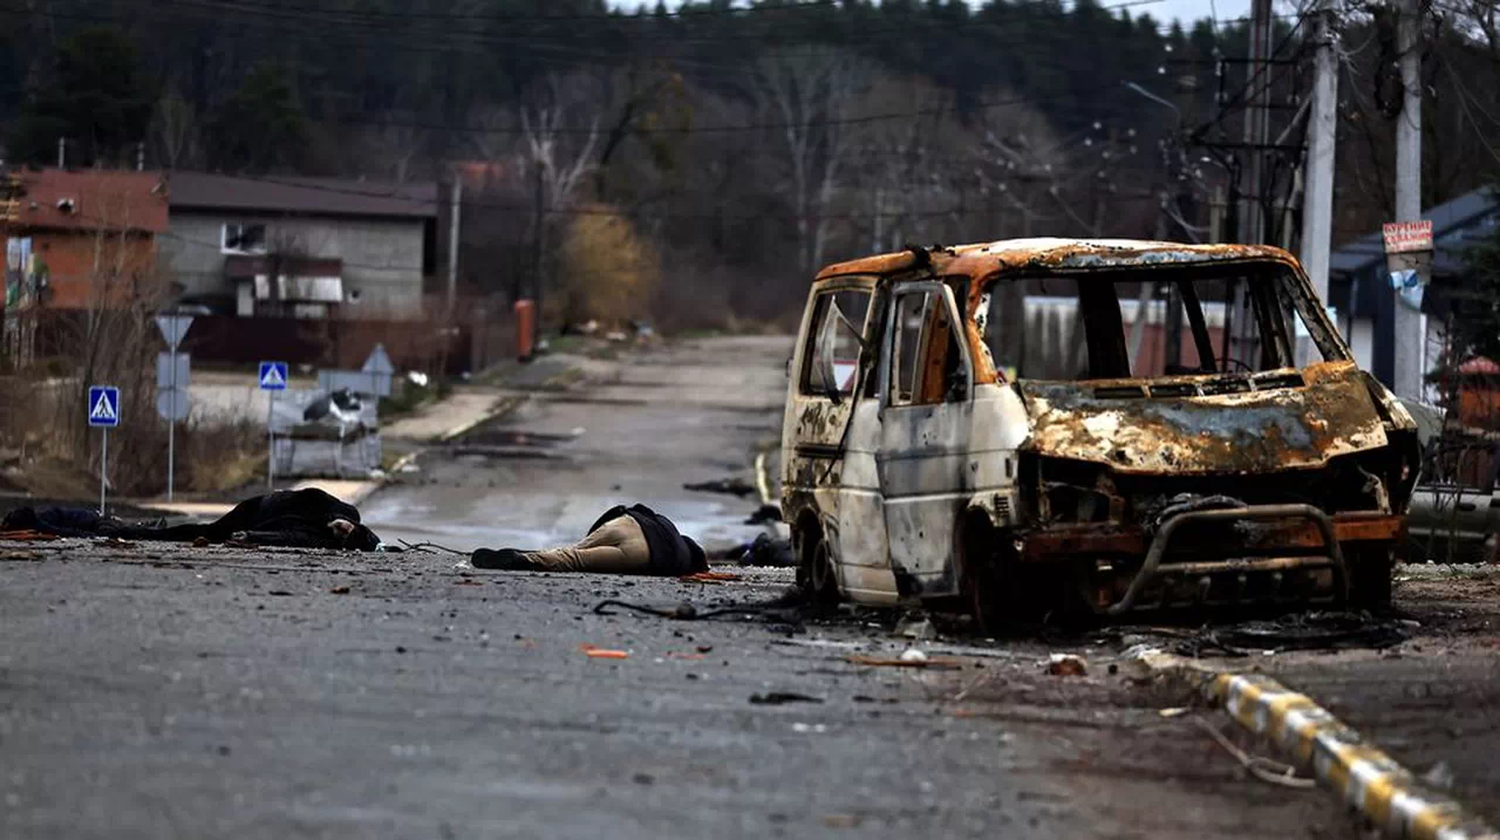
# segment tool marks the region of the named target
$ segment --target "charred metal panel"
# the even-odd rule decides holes
[[[1384,446],[1387,441],[1382,420],[1376,412],[1359,373],[1351,362],[1309,367],[1308,386],[1175,399],[1100,398],[1091,383],[1020,383],[1035,424],[1030,447],[1041,454],[1104,464],[1122,473],[1251,473],[1320,466],[1333,457]]]

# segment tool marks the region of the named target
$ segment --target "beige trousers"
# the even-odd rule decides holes
[[[648,574],[650,570],[650,550],[641,527],[631,516],[622,515],[605,523],[575,545],[525,553],[527,558],[545,570],[564,572],[587,572],[625,574]]]

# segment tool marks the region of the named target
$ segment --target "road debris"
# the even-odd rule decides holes
[[[1196,724],[1205,731],[1222,747],[1228,752],[1249,772],[1257,778],[1272,784],[1298,789],[1310,789],[1316,786],[1316,779],[1295,776],[1295,767],[1261,756],[1252,756],[1237,747],[1210,722],[1201,717],[1195,719]]]
[[[591,644],[581,644],[579,649],[589,658],[610,659],[625,659],[629,657],[629,652],[623,650],[602,648]]]
[[[722,493],[742,498],[750,496],[757,492],[755,486],[741,478],[736,477],[695,483],[688,483],[683,485],[684,489],[697,492]]]
[[[707,571],[680,576],[676,579],[680,582],[713,583],[733,582],[742,580],[742,576],[732,573]]]
[[[752,694],[748,701],[754,705],[782,705],[792,703],[811,703],[820,704],[825,701],[821,698],[795,692],[767,692],[763,694]]]
[[[901,662],[914,663],[925,663],[929,660],[924,652],[916,649],[908,649],[900,655]]]
[[[43,559],[43,555],[35,552],[16,550],[8,550],[4,551],[0,551],[0,561],[39,561]]]
[[[877,667],[921,668],[940,670],[957,670],[962,667],[961,663],[953,660],[928,658],[919,651],[915,651],[920,657],[906,658],[904,654],[901,658],[885,658],[855,654],[850,655],[845,659],[849,664]]]
[[[328,590],[330,594],[334,594],[338,595],[349,594],[351,590],[350,586],[346,585],[334,586]]]
[[[1046,670],[1048,674],[1055,676],[1086,676],[1088,669],[1087,660],[1082,657],[1071,654],[1054,654],[1050,656]]]
[[[938,635],[935,627],[932,622],[923,612],[912,612],[902,616],[895,629],[895,634],[909,639],[922,641],[935,639]]]
[[[31,529],[20,529],[16,530],[0,531],[0,540],[13,541],[54,541],[62,538],[60,536]]]

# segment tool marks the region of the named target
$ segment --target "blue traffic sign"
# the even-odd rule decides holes
[[[276,391],[287,389],[288,367],[287,362],[268,362],[262,361],[259,366],[259,388],[263,390]]]
[[[88,422],[90,426],[103,427],[115,427],[119,425],[119,388],[114,386],[90,386],[88,395],[87,410]]]

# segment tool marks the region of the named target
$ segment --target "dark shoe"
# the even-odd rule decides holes
[[[493,549],[480,548],[474,551],[471,556],[471,562],[474,567],[484,569],[513,570],[529,570],[534,567],[523,552],[511,548]]]

